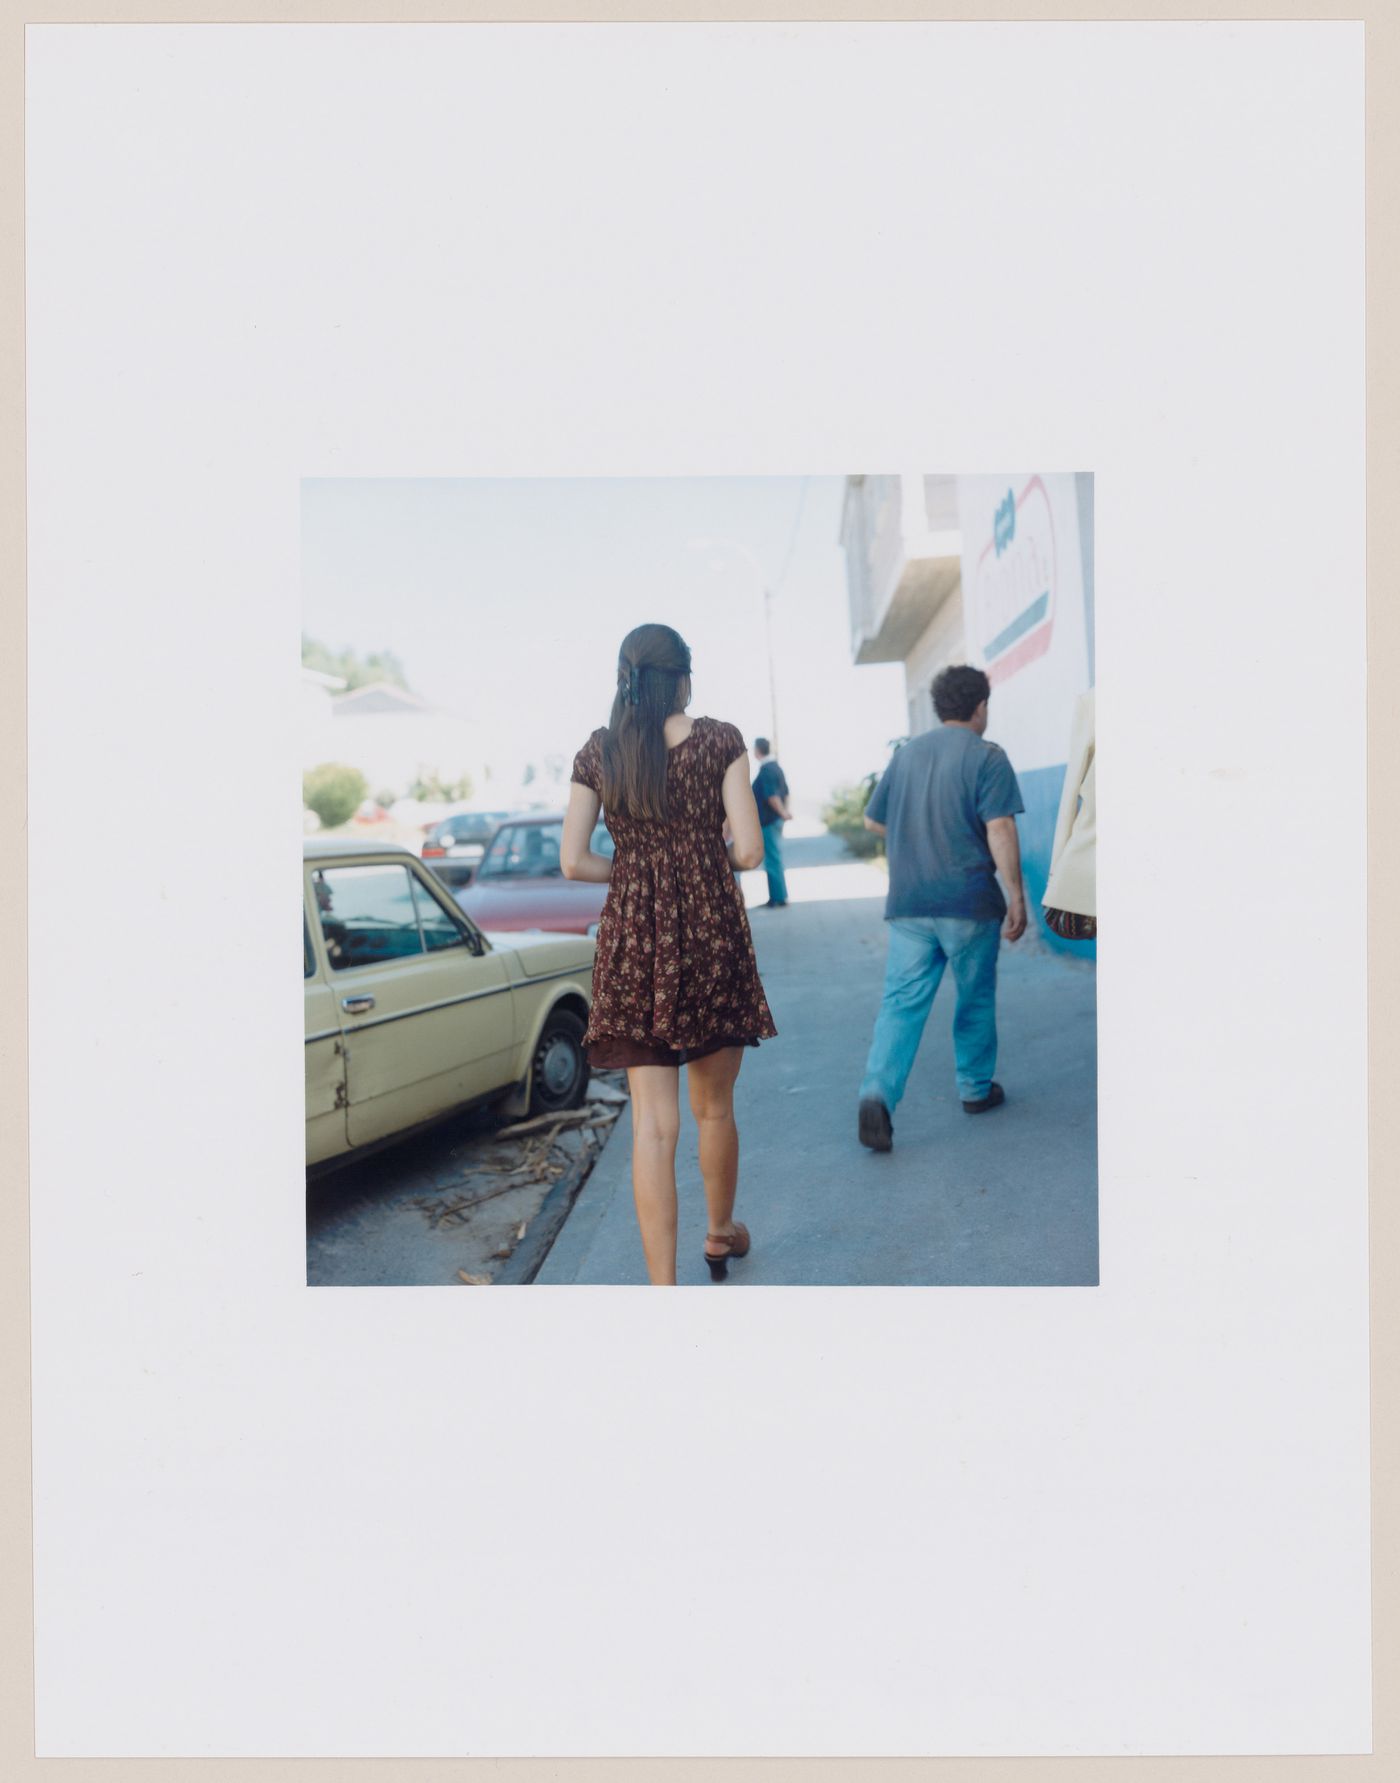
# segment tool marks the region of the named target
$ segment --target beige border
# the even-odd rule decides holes
[[[1400,730],[1388,692],[1400,661],[1400,603],[1386,594],[1400,584],[1395,489],[1400,481],[1400,254],[1393,225],[1400,212],[1400,123],[1382,99],[1400,92],[1400,8],[1391,0],[1248,1],[1078,0],[1062,5],[1032,0],[869,6],[820,0],[747,6],[728,0],[575,0],[532,6],[416,0],[403,18],[384,0],[144,0],[21,0],[0,23],[0,191],[5,277],[0,293],[0,552],[0,594],[7,637],[0,653],[0,750],[13,805],[24,797],[25,679],[22,186],[23,27],[29,22],[428,22],[481,20],[1006,19],[1364,19],[1367,28],[1368,646],[1374,688],[1370,703],[1371,965],[1370,1066],[1375,1748],[1369,1757],[755,1760],[35,1759],[33,1755],[29,1421],[29,1346],[26,1109],[25,853],[0,857],[0,931],[10,963],[0,1008],[0,1124],[6,1165],[0,1215],[0,1378],[9,1425],[0,1448],[0,1576],[4,1581],[0,1691],[0,1772],[16,1783],[60,1776],[68,1783],[218,1778],[224,1783],[286,1783],[353,1776],[364,1783],[426,1783],[497,1774],[518,1783],[721,1777],[727,1783],[847,1778],[936,1779],[940,1783],[1052,1783],[1222,1779],[1234,1783],[1400,1777],[1400,1540],[1397,1525],[1400,1429],[1395,1390],[1400,1373],[1400,1205],[1391,1190],[1400,1172],[1400,1021],[1385,1019],[1400,990],[1400,926],[1384,919],[1396,898],[1400,843],[1383,818],[1400,808]]]

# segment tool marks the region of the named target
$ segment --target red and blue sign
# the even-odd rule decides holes
[[[1002,683],[1049,650],[1055,620],[1057,573],[1055,525],[1048,493],[1039,475],[1031,477],[1019,494],[1010,486],[993,514],[992,534],[977,560],[973,609],[979,634],[978,643],[992,685]]]

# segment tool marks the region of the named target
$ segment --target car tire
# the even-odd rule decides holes
[[[582,1045],[586,1025],[578,1016],[567,1010],[557,1009],[546,1019],[532,1058],[529,1114],[534,1115],[559,1112],[580,1106],[584,1099],[591,1072]]]

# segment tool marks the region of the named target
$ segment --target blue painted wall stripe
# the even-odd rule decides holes
[[[1096,959],[1096,941],[1069,942],[1062,939],[1046,928],[1042,901],[1048,880],[1055,830],[1066,766],[1060,765],[1016,774],[1026,809],[1017,819],[1029,912],[1047,943],[1056,951],[1080,957]]]
[[[999,655],[1043,618],[1048,610],[1049,594],[1048,589],[1028,607],[1008,626],[986,646],[986,655],[989,660]]]

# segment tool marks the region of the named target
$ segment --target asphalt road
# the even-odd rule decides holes
[[[541,1217],[557,1227],[556,1204],[576,1189],[596,1161],[617,1114],[626,1112],[615,1077],[601,1076],[590,1085],[589,1124],[540,1128],[502,1138],[503,1122],[485,1110],[455,1116],[427,1132],[346,1165],[307,1185],[307,1281],[310,1286],[487,1285],[528,1276],[540,1260]]]

